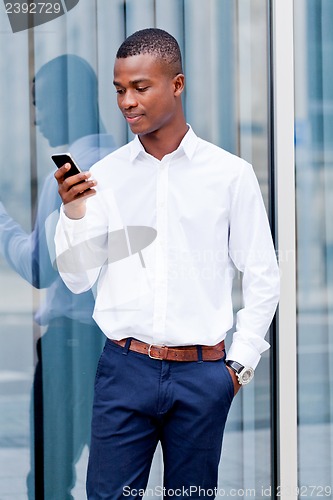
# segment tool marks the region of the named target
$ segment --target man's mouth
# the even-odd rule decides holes
[[[139,114],[125,114],[124,116],[126,120],[129,124],[133,124],[137,122],[141,119],[143,115]]]

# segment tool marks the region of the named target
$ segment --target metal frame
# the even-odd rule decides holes
[[[283,500],[297,499],[297,360],[296,299],[296,225],[294,141],[294,62],[293,39],[293,0],[272,0],[272,87],[274,118],[273,125],[274,164],[276,197],[276,240],[281,273],[281,296],[277,317],[278,329],[277,380],[278,384],[277,421],[277,470],[278,477],[275,495]]]

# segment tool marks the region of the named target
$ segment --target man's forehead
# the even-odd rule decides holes
[[[150,54],[137,54],[139,55],[129,56],[125,58],[116,58],[114,66],[114,75],[123,73],[129,74],[133,74],[137,73],[140,77],[147,78],[156,72],[161,72],[165,73],[165,63],[162,59]]]

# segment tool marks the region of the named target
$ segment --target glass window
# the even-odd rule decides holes
[[[271,203],[271,186],[269,157],[270,153],[269,123],[270,117],[269,103],[268,70],[269,57],[268,46],[269,32],[267,2],[240,0],[236,2],[228,2],[229,10],[229,18],[224,11],[219,13],[225,24],[218,31],[220,35],[229,31],[229,37],[218,44],[221,52],[218,58],[220,62],[220,71],[218,82],[222,75],[231,74],[228,84],[223,93],[225,100],[221,104],[219,115],[225,120],[216,127],[219,132],[218,144],[246,159],[252,164],[256,172],[268,211]],[[262,358],[256,370],[254,383],[244,388],[234,401],[227,424],[224,442],[224,449],[220,466],[220,479],[221,489],[226,487],[229,494],[242,488],[238,493],[239,498],[270,496],[274,483],[272,457],[272,399],[271,358],[272,350],[263,354]],[[234,286],[234,296],[236,309],[241,305],[240,291],[241,276],[237,275]],[[275,341],[268,335],[267,339],[271,344]],[[209,139],[214,143],[214,136]],[[224,142],[227,137],[229,142]]]
[[[63,285],[54,264],[53,235],[60,203],[53,174],[55,168],[50,158],[51,153],[70,151],[84,170],[131,137],[117,106],[113,84],[113,63],[116,50],[127,34],[148,26],[156,26],[170,31],[178,40],[183,52],[187,85],[184,100],[187,118],[198,135],[248,160],[255,167],[268,211],[270,206],[270,154],[268,94],[268,4],[259,0],[116,0],[76,0],[50,3],[50,18],[42,11],[38,17],[29,14],[0,11],[1,64],[0,81],[1,96],[0,134],[1,168],[0,203],[0,315],[0,493],[4,498],[33,499],[44,492],[46,498],[85,498],[85,476],[88,452],[92,393],[96,365],[104,340],[91,318],[94,299],[91,291],[76,297]],[[271,401],[270,352],[266,352],[256,372],[255,381],[238,395],[233,404],[225,435],[219,487],[230,493],[232,488],[245,490],[237,498],[249,496],[246,490],[259,493],[271,485]],[[159,450],[155,456],[149,487],[161,484],[162,460]],[[235,308],[240,305],[241,276],[235,275]],[[28,30],[29,22],[37,24]]]
[[[298,333],[298,351],[299,479],[300,486],[330,487],[332,483],[332,417],[333,413],[331,385],[333,381],[332,344],[333,270],[332,266],[333,236],[332,214],[333,210],[333,90],[331,77],[333,73],[333,35],[331,27],[333,19],[333,4],[328,0],[296,0],[295,5],[295,87],[296,119],[296,184],[297,206],[297,246],[298,250],[297,267],[298,281],[297,285],[298,309],[297,321]]]

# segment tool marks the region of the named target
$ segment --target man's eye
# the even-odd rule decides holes
[[[119,94],[123,94],[124,93],[124,89],[116,89],[116,93]]]
[[[149,88],[147,87],[137,87],[136,91],[137,90],[139,92],[144,92]]]

